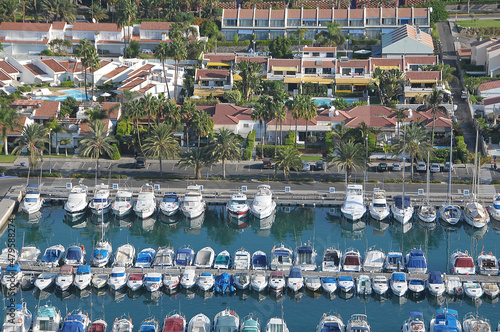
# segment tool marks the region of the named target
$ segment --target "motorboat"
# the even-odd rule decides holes
[[[30,330],[32,323],[32,316],[31,312],[27,309],[27,305],[23,302],[22,304],[14,304],[13,308],[6,311],[6,315],[4,321],[2,330],[6,332],[27,332]]]
[[[293,265],[293,258],[292,254],[293,254],[292,250],[282,244],[278,246],[279,247],[274,246],[271,253],[271,259],[270,266],[271,270],[289,270]]]
[[[488,211],[493,219],[497,221],[500,221],[500,193],[496,193],[493,198],[493,204],[489,207]]]
[[[430,294],[435,296],[439,296],[443,295],[446,289],[441,273],[442,272],[436,271],[431,271],[429,274],[427,281],[427,287],[429,291]]]
[[[180,206],[179,196],[174,192],[169,192],[165,193],[159,206],[160,211],[163,215],[168,216],[172,216],[176,214],[179,210]]]
[[[230,269],[232,264],[232,259],[230,253],[226,250],[224,250],[218,254],[215,259],[213,266],[214,269]]]
[[[303,278],[302,271],[300,268],[294,267],[295,268],[291,268],[289,274],[287,282],[287,286],[292,292],[296,292],[300,290],[303,286]]]
[[[41,253],[41,252],[37,247],[31,246],[24,246],[21,248],[21,252],[18,259],[18,264],[22,266],[31,265],[35,264],[38,260]]]
[[[470,280],[466,280],[463,284],[463,288],[465,295],[470,297],[471,299],[475,300],[480,298],[484,293],[482,288],[479,282],[473,279],[468,279]]]
[[[88,314],[84,314],[82,311],[78,310],[76,313],[72,313],[68,314],[64,320],[61,330],[61,332],[87,331],[88,328],[90,323],[88,316]]]
[[[144,279],[143,283],[145,288],[150,292],[154,292],[158,291],[161,287],[163,282],[162,281],[163,276],[161,273],[153,272],[148,272],[150,273],[146,273]]]
[[[214,319],[214,325],[213,332],[238,332],[240,323],[239,317],[234,311],[229,309],[225,309],[217,314]]]
[[[183,288],[188,289],[194,286],[196,281],[196,275],[195,271],[196,267],[192,266],[186,266],[183,271],[182,277],[180,281],[180,283]]]
[[[142,250],[141,250],[138,255],[135,263],[135,267],[138,268],[150,268],[154,260],[156,254],[156,250],[152,248],[147,248]]]
[[[412,204],[409,196],[403,196],[399,195],[394,197],[394,202],[391,207],[391,211],[394,218],[396,220],[402,224],[407,224],[413,216],[414,208]]]
[[[475,313],[470,312],[464,316],[463,323],[463,332],[475,332],[479,331],[484,332],[488,331],[487,332],[491,331],[491,325],[489,320],[483,317],[481,317]]]
[[[343,261],[342,263],[343,267],[343,271],[350,272],[360,272],[361,270],[361,256],[358,250],[354,249],[348,249],[343,256]]]
[[[115,198],[111,205],[111,209],[113,214],[118,217],[123,217],[130,214],[132,212],[134,204],[133,195],[133,191],[126,189],[118,189],[115,195]]]
[[[483,251],[478,257],[477,261],[477,265],[479,274],[484,275],[498,275],[499,273],[499,266],[498,259],[494,256],[492,252],[487,253],[486,255]]]
[[[356,287],[357,287],[356,291],[358,295],[370,295],[372,292],[372,285],[370,277],[367,275],[360,275],[357,279],[357,283]]]
[[[467,204],[464,209],[463,214],[464,219],[467,223],[473,227],[478,228],[482,228],[486,226],[490,221],[490,217],[483,205],[478,202],[474,200]]]
[[[60,245],[55,245],[50,247],[45,250],[44,254],[41,259],[39,264],[43,267],[51,268],[58,267],[62,259],[65,252],[65,248],[62,245],[58,244]]]
[[[233,268],[236,270],[249,270],[251,265],[251,257],[250,252],[242,248],[240,250],[236,251],[233,264]]]
[[[85,213],[85,211],[88,205],[87,195],[88,191],[88,187],[81,183],[79,185],[72,187],[64,206],[64,210],[73,217],[77,217]]]
[[[251,279],[248,273],[244,272],[238,272],[240,273],[236,273],[233,278],[234,280],[234,284],[237,289],[244,290],[249,288]]]
[[[166,268],[173,267],[174,265],[175,256],[175,252],[173,248],[171,247],[160,247],[156,253],[153,263],[153,267],[156,268]]]
[[[406,274],[401,272],[393,272],[391,276],[390,282],[390,286],[393,293],[395,295],[400,297],[405,295],[408,289],[407,279],[406,278]]]
[[[342,267],[341,265],[342,259],[342,253],[340,250],[333,248],[326,248],[323,254],[323,259],[321,267],[321,270],[327,272],[340,272]]]
[[[321,280],[321,286],[324,292],[328,294],[332,294],[336,291],[337,287],[337,282],[336,278],[332,277],[322,277]]]
[[[372,249],[367,251],[364,256],[363,267],[363,271],[368,272],[382,272],[386,256],[384,252],[380,250],[376,249]]]
[[[61,267],[59,274],[56,278],[55,282],[57,287],[61,290],[64,291],[68,289],[72,285],[74,281],[73,266],[67,265],[65,265]]]
[[[99,241],[94,249],[93,253],[92,262],[92,266],[99,267],[103,267],[107,266],[111,259],[112,251],[112,247],[111,243],[104,238],[104,233],[101,241]]]
[[[252,256],[252,269],[255,270],[267,270],[268,267],[267,262],[267,256],[265,252],[259,250],[259,251],[254,252]]]
[[[356,221],[362,218],[366,212],[366,209],[364,201],[364,191],[362,185],[352,184],[348,184],[346,190],[346,195],[344,203],[341,208],[342,213],[347,219],[351,220]]]
[[[113,324],[112,328],[112,332],[132,332],[133,330],[132,318],[122,318],[120,319],[116,318]]]
[[[155,213],[156,209],[156,198],[154,192],[154,187],[149,184],[144,184],[141,188],[136,201],[133,208],[134,211],[137,216],[142,219],[146,219],[150,217]]]
[[[462,211],[460,207],[456,205],[446,204],[442,206],[441,206],[439,210],[439,214],[441,219],[447,223],[452,225],[456,225],[462,218]]]
[[[372,280],[372,286],[373,292],[379,295],[383,295],[388,291],[389,287],[389,282],[386,276],[374,276]]]
[[[80,290],[87,288],[90,284],[92,280],[92,274],[91,267],[88,265],[82,265],[77,267],[76,274],[74,278],[74,285]]]
[[[421,205],[418,210],[417,215],[420,220],[425,223],[430,223],[435,222],[437,217],[437,213],[436,209],[433,205],[427,204],[423,205]]]
[[[246,216],[250,209],[249,206],[248,200],[246,195],[241,193],[236,193],[231,196],[231,200],[227,203],[226,208],[228,212],[230,217],[237,218],[242,218]]]
[[[426,331],[426,327],[424,322],[423,315],[421,312],[410,312],[409,315],[409,319],[405,321],[402,327],[402,332],[424,332]]]
[[[445,281],[445,285],[446,293],[451,296],[460,296],[463,294],[463,290],[462,283],[460,278],[455,276],[446,276]]]
[[[236,290],[234,286],[234,281],[232,275],[228,274],[229,273],[224,272],[217,277],[215,281],[215,287],[214,285],[215,292],[220,293],[224,293],[228,292],[232,293]]]
[[[178,266],[183,267],[192,265],[194,260],[195,254],[194,250],[188,247],[184,247],[179,249],[178,248],[175,258],[175,266]]]
[[[93,199],[89,203],[89,207],[92,213],[99,216],[108,213],[111,209],[111,205],[112,201],[110,198],[110,194],[109,187],[106,185],[101,183],[95,187],[94,195]]]
[[[386,259],[384,265],[384,270],[388,272],[400,271],[404,270],[404,265],[403,256],[401,252],[389,252],[386,257]]]
[[[16,264],[19,258],[19,253],[17,249],[9,247],[5,247],[7,248],[2,249],[0,256],[0,265],[5,265]],[[63,249],[64,251],[64,246]]]
[[[109,287],[115,291],[120,289],[127,284],[128,276],[126,271],[124,267],[113,267],[108,282]]]
[[[37,308],[33,325],[32,332],[60,332],[60,327],[62,320],[60,312],[57,308],[51,305],[46,304]]]
[[[284,274],[282,271],[273,271],[270,276],[269,279],[269,289],[275,292],[278,293],[283,291],[286,285],[286,282]]]
[[[317,267],[316,262],[316,258],[317,254],[313,246],[309,243],[305,243],[298,247],[295,252],[295,262],[294,266],[300,268],[304,271],[314,271]]]
[[[10,289],[15,287],[16,286],[20,283],[23,276],[23,272],[22,272],[20,267],[18,264],[14,264],[10,265],[9,263],[5,269],[4,273],[3,273],[1,282],[2,284],[6,289]]]
[[[325,313],[320,321],[316,329],[316,332],[345,332],[345,326],[340,317],[336,315],[328,315]]]
[[[164,274],[163,279],[163,284],[167,293],[173,293],[177,288],[179,284],[180,280],[180,276],[177,274],[171,274],[167,273],[169,274]]]
[[[485,295],[492,299],[496,298],[499,295],[500,289],[497,283],[493,282],[483,282],[481,285],[482,288]]]
[[[254,315],[249,315],[243,319],[242,323],[241,323],[239,331],[242,332],[261,332],[260,325],[258,318],[254,317],[252,316]]]
[[[205,315],[201,313],[196,315],[189,321],[187,329],[187,332],[211,332],[211,322],[209,318]]]
[[[81,265],[85,264],[85,257],[86,253],[85,249],[83,245],[73,245],[69,247],[68,246],[64,260],[64,264],[67,265],[73,265],[71,266]]]
[[[200,290],[204,291],[208,291],[212,289],[214,287],[215,283],[215,276],[211,273],[207,272],[203,272],[198,278],[196,282],[196,284]]]
[[[379,221],[384,220],[390,216],[390,208],[387,202],[386,197],[386,192],[376,187],[373,192],[373,197],[372,201],[369,205],[369,210],[370,216],[374,219]]]
[[[289,330],[287,326],[285,321],[281,318],[274,317],[269,320],[266,326],[265,331],[266,332],[289,332]]]
[[[22,291],[27,291],[32,289],[33,287],[34,289],[34,283],[36,279],[36,276],[34,272],[26,272],[28,273],[23,273],[23,275],[20,282],[20,287]]]
[[[354,290],[355,284],[354,278],[351,276],[339,276],[338,279],[338,287],[342,292],[347,293],[348,293]]]
[[[356,332],[358,331],[371,332],[371,328],[368,322],[367,317],[366,315],[362,314],[353,314],[348,322],[346,329],[346,332]]]
[[[407,272],[410,273],[423,273],[423,274],[427,273],[427,261],[423,251],[419,249],[412,249],[406,256],[405,260],[405,264]]]
[[[97,319],[99,320],[93,321],[90,325],[89,332],[107,332],[108,326],[108,325],[105,320],[101,319]]]
[[[194,265],[198,268],[210,269],[212,266],[214,262],[215,254],[214,250],[210,247],[205,247],[200,250],[197,252],[195,260]]]
[[[424,279],[420,278],[410,278],[408,282],[408,290],[414,294],[415,296],[424,292],[426,287],[426,282]]]
[[[135,247],[130,244],[126,244],[122,245],[117,249],[112,266],[115,267],[132,267],[134,262],[135,254]]]
[[[91,284],[92,282],[92,286],[97,289],[100,289],[106,286],[110,277],[110,275],[105,273],[101,273],[99,274],[93,274]]]
[[[251,278],[251,287],[254,291],[259,292],[261,292],[267,289],[268,285],[268,279],[267,275],[263,272],[258,272],[254,274],[253,274]]]
[[[257,192],[254,197],[254,199],[250,207],[251,212],[256,218],[263,219],[267,218],[272,215],[276,208],[276,202],[272,198],[272,192],[269,185],[259,185],[257,188]]]
[[[198,185],[188,186],[186,194],[185,194],[181,209],[184,215],[188,218],[196,218],[203,214],[205,210],[206,204],[203,199],[202,192],[202,187]]]
[[[144,283],[144,274],[142,273],[131,273],[128,278],[128,279],[126,283],[127,287],[132,291],[136,291],[143,287]]]
[[[57,276],[57,274],[53,273],[48,273],[44,272],[39,275],[35,281],[35,287],[42,291],[48,288],[53,285]]]
[[[472,258],[467,251],[463,252],[457,251],[452,254],[451,259],[453,267],[452,271],[454,274],[465,275],[471,275],[475,274],[475,267],[474,262]]]
[[[439,332],[443,331],[450,332],[462,332],[462,327],[460,322],[458,319],[458,311],[451,309],[444,308],[442,309],[437,309],[436,313],[432,319],[431,319],[429,331],[432,332]]]
[[[33,214],[40,211],[43,204],[43,200],[40,193],[39,188],[37,184],[28,184],[26,190],[25,196],[20,205],[20,210],[28,214]]]
[[[182,332],[186,331],[186,320],[184,316],[180,313],[171,313],[166,316],[164,322],[163,332]],[[203,332],[206,330],[202,329],[198,329],[194,328],[192,332],[197,331]]]

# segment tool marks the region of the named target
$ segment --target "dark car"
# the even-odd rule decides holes
[[[263,161],[262,168],[265,169],[269,169],[273,168],[273,166],[272,162],[270,158],[264,158]]]
[[[377,166],[378,170],[379,171],[386,171],[388,170],[388,166],[387,163],[379,163],[378,168]]]
[[[135,163],[135,167],[136,169],[141,168],[145,168],[146,164],[146,159],[142,157],[137,157]]]
[[[324,170],[324,165],[323,161],[317,161],[316,164],[315,169],[318,170]]]

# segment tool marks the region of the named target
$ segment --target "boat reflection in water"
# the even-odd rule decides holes
[[[464,223],[463,227],[466,234],[475,239],[478,240],[482,239],[487,233],[489,226],[489,224],[487,224],[483,227],[479,228],[473,227],[466,223]]]
[[[372,231],[374,235],[384,235],[385,231],[390,225],[390,220],[391,219],[387,218],[383,220],[377,220],[371,217],[369,217],[368,222],[371,227],[372,227]]]
[[[202,213],[202,214],[194,218],[185,218],[186,229],[186,233],[199,234],[204,222],[205,216],[205,212]]]
[[[85,213],[78,215],[69,214],[65,214],[63,218],[63,222],[72,228],[80,229],[81,228],[85,228],[87,224],[87,215],[88,214]]]
[[[169,225],[174,225],[178,223],[181,220],[178,214],[176,214],[168,216],[162,213],[161,215],[160,213],[158,219],[161,223]]]
[[[366,228],[366,222],[365,222],[363,217],[363,219],[358,219],[358,220],[354,222],[344,217],[340,218],[340,223],[342,231],[342,235],[347,238],[357,239],[362,238]]]

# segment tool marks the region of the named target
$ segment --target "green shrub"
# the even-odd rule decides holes
[[[295,132],[293,131],[289,131],[285,141],[285,146],[294,146],[295,144]]]
[[[123,136],[131,134],[132,126],[127,118],[124,118],[119,121],[118,122],[116,128],[116,132],[115,136],[118,141],[121,141],[123,137]]]
[[[54,54],[50,49],[46,49],[42,51],[41,50],[40,55],[50,56],[54,56]]]
[[[220,41],[218,42],[218,46],[244,46],[248,47],[250,44],[250,40],[246,40],[242,41]]]
[[[331,131],[327,131],[325,135],[325,146],[327,150],[332,151],[334,150],[335,146],[333,138],[333,134]]]
[[[27,86],[19,86],[17,89],[18,92],[30,92],[32,90],[31,87]]]
[[[249,146],[247,146],[244,151],[242,156],[243,160],[250,160],[252,156],[253,149]]]
[[[61,178],[62,176],[63,175],[59,172],[51,172],[53,173],[46,172],[42,172],[42,177],[49,178]],[[20,172],[19,175],[19,177],[27,177],[28,173],[29,172]],[[34,171],[30,173],[30,176],[39,176],[40,173],[35,171]]]
[[[448,159],[443,158],[440,158],[434,157],[435,158],[430,158],[430,163],[446,163],[444,162]]]
[[[457,180],[452,180],[452,184],[471,184],[471,180],[463,180],[455,179]],[[492,184],[500,184],[500,180],[496,180],[492,180]],[[499,183],[495,183],[495,181],[496,181]]]
[[[317,137],[315,136],[308,136],[307,139],[308,143],[309,143],[313,144],[317,142]]]
[[[264,157],[270,158],[274,157],[274,152],[275,146],[273,145],[264,145],[263,148]],[[261,149],[257,149],[256,151],[258,157],[262,157],[261,154]],[[286,146],[277,146],[277,151],[279,151],[281,149],[285,149]]]
[[[62,82],[61,83],[61,87],[74,87],[75,85],[76,84],[72,81],[64,81]]]
[[[228,91],[224,92],[223,98],[227,100],[228,103],[237,104],[239,104],[241,101],[242,96],[240,91],[236,90],[230,90],[232,91]]]
[[[121,154],[117,145],[118,144],[113,144],[113,147],[114,151],[111,157],[112,160],[117,160],[121,159]]]
[[[377,39],[352,39],[352,45],[378,45],[376,44],[380,41]]]

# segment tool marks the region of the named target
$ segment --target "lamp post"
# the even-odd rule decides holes
[[[51,145],[52,147],[51,133],[52,129],[49,129],[48,136],[49,134],[49,174],[51,174]]]

